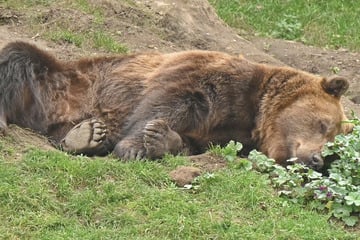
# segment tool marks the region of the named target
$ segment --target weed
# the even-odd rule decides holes
[[[213,145],[211,146],[209,151],[219,156],[221,156],[225,158],[225,159],[229,161],[233,161],[237,158],[237,154],[243,147],[241,143],[237,142],[231,140],[226,146],[222,148],[220,145]]]
[[[334,74],[339,74],[340,70],[340,68],[336,66],[335,66],[331,68],[331,72]]]

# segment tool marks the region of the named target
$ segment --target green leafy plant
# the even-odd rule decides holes
[[[357,117],[349,122],[354,123],[354,128],[351,134],[345,135],[338,135],[333,142],[327,143],[323,151],[324,157],[336,154],[339,157],[331,165],[328,176],[325,176],[303,165],[298,164],[290,165],[285,168],[276,164],[273,159],[269,159],[261,153],[254,150],[249,154],[249,160],[252,161],[257,170],[268,174],[271,180],[272,185],[278,189],[280,194],[288,197],[293,201],[303,203],[315,203],[316,208],[320,210],[328,210],[332,216],[341,220],[348,226],[353,226],[359,221],[360,213],[360,139],[360,121]]]
[[[237,154],[243,147],[244,146],[240,143],[232,140],[224,147],[219,146],[221,145],[214,145],[210,147],[210,152],[223,157],[227,160],[229,161],[233,161],[237,158]]]

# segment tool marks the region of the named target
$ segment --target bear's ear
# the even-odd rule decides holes
[[[338,76],[334,76],[329,78],[325,78],[321,81],[321,85],[325,91],[326,92],[329,94],[334,96],[340,98],[340,96],[344,94],[347,90],[349,86],[349,82],[346,78]]]
[[[343,134],[348,134],[352,132],[354,127],[355,126],[351,123],[347,122],[343,122],[341,126],[341,130]]]

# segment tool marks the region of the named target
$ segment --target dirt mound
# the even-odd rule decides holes
[[[335,71],[351,79],[351,86],[348,96],[352,98],[358,96],[360,92],[360,84],[355,80],[360,71],[359,66],[360,53],[352,53],[346,50],[327,50],[306,46],[300,43],[278,40],[256,38],[247,40],[238,35],[236,31],[225,24],[219,19],[207,0],[188,0],[184,1],[162,0],[130,1],[100,0],[91,3],[105,12],[104,23],[104,29],[119,41],[125,43],[132,52],[145,51],[157,51],[166,52],[191,49],[200,49],[224,51],[233,54],[240,54],[254,61],[281,65],[285,64],[317,74],[332,75]],[[66,42],[56,42],[44,41],[43,32],[66,20],[73,19],[68,26],[83,32],[94,19],[85,12],[62,9],[52,5],[37,9],[38,18],[43,22],[42,31],[35,33],[29,29],[25,23],[30,13],[25,11],[19,12],[4,8],[0,5],[0,47],[13,40],[23,40],[35,43],[43,48],[53,52],[59,57],[68,59],[84,55],[104,53],[104,50],[78,48]],[[360,108],[347,99],[344,99],[345,109],[353,109],[359,116]],[[42,148],[43,144],[33,143]],[[72,26],[76,16],[76,26]],[[12,127],[9,131],[19,131]]]

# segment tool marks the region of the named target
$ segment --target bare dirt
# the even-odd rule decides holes
[[[287,65],[317,74],[328,76],[337,72],[350,80],[351,86],[347,96],[343,101],[347,113],[351,110],[360,115],[360,107],[348,99],[354,98],[356,102],[360,102],[360,83],[357,79],[360,74],[360,53],[352,52],[345,49],[331,50],[307,46],[301,43],[281,40],[258,38],[254,37],[246,39],[240,36],[237,31],[231,28],[218,18],[214,10],[206,0],[140,0],[130,5],[127,1],[105,0],[96,1],[92,2],[105,11],[105,22],[104,27],[120,42],[125,44],[133,52],[153,51],[168,52],[193,49],[214,50],[227,52],[235,55],[240,54],[253,61],[264,63],[280,65]],[[25,24],[29,15],[25,12],[18,12],[0,7],[0,48],[10,41],[21,40],[32,42],[52,52],[62,59],[68,59],[86,55],[103,54],[105,51],[85,48],[78,48],[71,44],[64,42],[54,42],[44,40],[42,31],[35,33],[29,29],[29,25]],[[92,17],[81,12],[76,12],[65,9],[54,8],[38,9],[43,22],[43,31],[52,27],[55,23],[67,20],[73,21],[79,31],[86,28]],[[224,165],[221,161],[208,164],[210,158],[206,157],[194,159],[195,165],[203,169],[211,171]],[[39,137],[40,141],[32,141],[32,138],[25,137],[18,141],[27,141],[34,146],[44,148],[43,139]],[[13,128],[8,131],[19,131]]]

